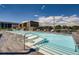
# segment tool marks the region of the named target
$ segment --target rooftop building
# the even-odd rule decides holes
[[[39,27],[39,23],[35,21],[24,21],[18,25],[19,30],[20,29],[27,30],[35,30],[36,27]]]

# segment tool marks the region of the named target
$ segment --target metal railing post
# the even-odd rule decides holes
[[[75,47],[75,52],[79,52],[78,51],[79,47],[78,49],[79,44],[76,44]]]
[[[76,50],[77,46],[76,44],[75,47],[75,52],[77,52],[77,48]]]
[[[25,49],[25,41],[27,32],[26,34],[25,32],[24,37],[24,51]]]

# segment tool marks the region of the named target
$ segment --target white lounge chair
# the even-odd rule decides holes
[[[53,30],[52,28],[51,32],[55,31]]]

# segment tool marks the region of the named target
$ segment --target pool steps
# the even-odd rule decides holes
[[[33,40],[31,39],[29,40],[24,44],[30,47],[31,47],[35,45],[45,39],[38,37],[40,38],[37,38]],[[30,42],[30,40],[31,40],[31,41]]]

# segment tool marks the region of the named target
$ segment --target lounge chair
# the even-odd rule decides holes
[[[51,31],[52,32],[54,32],[53,28]]]

